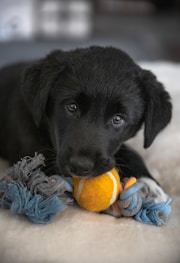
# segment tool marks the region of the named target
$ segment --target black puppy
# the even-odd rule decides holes
[[[106,172],[116,165],[120,168],[124,176],[136,176],[142,184],[142,189],[147,198],[153,197],[158,202],[166,199],[166,195],[151,176],[140,157],[133,151],[122,144],[136,133],[144,123],[144,148],[149,147],[158,133],[168,124],[171,118],[171,105],[169,95],[151,72],[142,69],[132,61],[130,57],[122,51],[112,48],[92,47],[67,52],[55,51],[45,58],[33,63],[25,63],[9,66],[0,71],[0,155],[14,162],[26,155],[33,156],[35,151],[44,153],[47,158],[47,173],[54,172],[65,175],[71,176],[75,174],[83,176],[95,176]],[[50,171],[49,166],[54,169]]]

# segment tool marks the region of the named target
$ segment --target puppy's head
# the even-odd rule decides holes
[[[144,147],[149,147],[158,133],[167,125],[171,117],[171,105],[169,95],[151,72],[143,70],[132,61],[127,54],[117,49],[111,48],[92,47],[68,52],[56,51],[31,66],[25,71],[23,85],[23,95],[26,103],[29,108],[37,126],[41,126],[42,121],[47,121],[53,146],[56,152],[56,158],[59,172],[68,175],[90,175],[95,176],[105,172],[112,168],[115,164],[114,156],[123,142],[135,135],[144,122]]]

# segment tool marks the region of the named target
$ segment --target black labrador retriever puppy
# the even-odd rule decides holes
[[[23,156],[29,155],[33,156],[35,152],[41,152],[46,156],[47,164],[47,174],[56,173],[66,176],[80,175],[85,176],[96,176],[109,170],[116,165],[120,169],[123,176],[136,176],[141,183],[142,187],[141,191],[148,199],[153,197],[156,202],[164,201],[167,197],[159,185],[153,178],[138,154],[124,145],[125,141],[134,136],[144,124],[144,148],[149,147],[156,136],[170,121],[172,107],[169,94],[165,90],[163,86],[150,71],[144,70],[134,63],[132,59],[122,51],[111,47],[91,47],[65,52],[59,50],[53,52],[46,57],[37,61],[12,65],[0,70],[0,156],[9,160],[13,163]]]

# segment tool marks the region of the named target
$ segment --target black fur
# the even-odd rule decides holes
[[[144,147],[149,147],[158,133],[168,124],[171,118],[171,104],[169,95],[151,72],[142,69],[132,61],[128,55],[118,49],[110,48],[93,47],[66,52],[56,51],[38,61],[13,65],[0,70],[0,155],[14,162],[26,155],[34,155],[34,151],[43,152],[47,158],[47,167],[51,167],[59,173],[66,175],[71,175],[75,174],[96,176],[109,170],[117,163],[125,175],[146,176],[151,176],[140,157],[135,153],[122,145],[125,141],[134,136],[144,123]],[[56,171],[47,169],[49,173]]]

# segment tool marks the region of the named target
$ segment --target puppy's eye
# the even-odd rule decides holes
[[[71,114],[75,114],[76,113],[78,109],[78,105],[74,102],[70,103],[69,103],[65,105],[66,111]]]
[[[116,115],[111,119],[111,122],[110,122],[112,126],[116,127],[120,127],[124,122],[124,120],[120,114]]]

